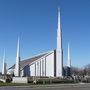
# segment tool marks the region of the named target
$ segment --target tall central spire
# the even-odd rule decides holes
[[[57,36],[57,48],[59,51],[62,47],[62,34],[60,21],[60,9],[58,7],[58,23]]]
[[[19,78],[20,74],[20,42],[18,37],[17,49],[16,61],[15,72],[15,76],[18,76]]]
[[[56,66],[57,75],[56,73],[57,77],[62,77],[63,75],[63,60],[62,47],[62,35],[60,23],[60,9],[58,7],[58,23],[57,36],[57,53],[56,51],[57,55],[56,61],[57,65],[56,64],[57,68]]]

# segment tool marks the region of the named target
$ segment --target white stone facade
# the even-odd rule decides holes
[[[52,51],[46,55],[31,63],[30,63],[29,67],[30,65],[30,71],[27,72],[30,72],[30,76],[46,76],[51,77],[49,76],[54,77],[54,71],[56,70],[53,70],[57,68],[54,67],[55,62],[54,64],[55,57],[54,54],[55,56],[55,51]],[[24,74],[22,73],[21,73],[21,76],[24,76],[25,72]],[[20,71],[23,72],[23,71],[24,70]]]

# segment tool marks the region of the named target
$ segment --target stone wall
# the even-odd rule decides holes
[[[12,83],[28,83],[28,77],[13,77]]]

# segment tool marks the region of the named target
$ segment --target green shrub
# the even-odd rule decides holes
[[[74,83],[74,81],[72,80],[65,80],[61,79],[63,80],[59,79],[38,79],[37,82],[37,84],[50,84],[61,83],[61,84],[66,83]]]

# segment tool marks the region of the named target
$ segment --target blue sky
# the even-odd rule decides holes
[[[56,48],[56,42],[57,22],[57,8],[60,7],[61,11],[61,25],[63,36],[63,44],[64,56],[63,54],[64,60],[64,65],[66,65],[67,61],[67,46],[68,42],[70,43],[71,53],[71,61],[73,66],[76,66],[81,67],[89,63],[90,63],[90,0],[0,0],[0,66],[2,62],[4,48],[6,48],[6,54],[8,67],[15,63],[16,55],[16,48],[18,36],[20,37],[21,51],[21,57],[22,59],[27,58],[34,55],[47,51],[52,50]]]

